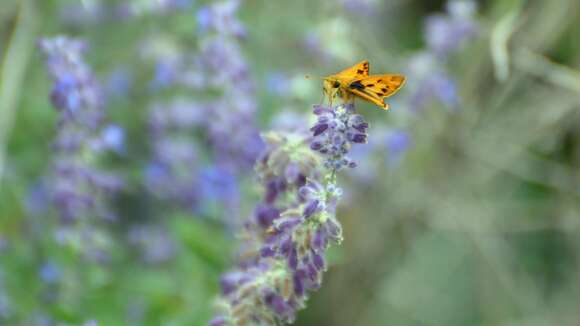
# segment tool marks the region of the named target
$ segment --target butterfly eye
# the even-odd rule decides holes
[[[340,87],[340,83],[338,81],[334,81],[333,86],[333,88],[337,88]]]

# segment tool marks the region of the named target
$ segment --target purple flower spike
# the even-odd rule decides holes
[[[329,169],[339,170],[345,167],[353,167],[350,160],[346,155],[354,144],[366,143],[367,139],[366,131],[369,126],[364,120],[362,116],[355,113],[354,106],[350,105],[340,105],[335,107],[323,108],[317,105],[314,109],[314,113],[319,116],[318,121],[311,129],[313,136],[311,143],[311,149],[320,152],[326,159],[325,164]]]
[[[245,224],[244,237],[247,241],[242,249],[249,257],[238,263],[238,270],[252,276],[251,280],[221,299],[226,316],[231,325],[244,324],[249,320],[258,325],[283,325],[293,321],[298,310],[305,306],[309,293],[320,288],[323,274],[326,268],[325,253],[330,244],[338,244],[342,239],[342,229],[335,215],[337,203],[343,191],[335,183],[335,173],[344,167],[352,167],[356,165],[347,155],[353,145],[366,142],[368,125],[361,116],[356,114],[353,105],[347,104],[334,107],[314,106],[314,113],[319,119],[310,130],[313,136],[300,135],[299,141],[296,134],[270,133],[263,135],[268,148],[258,161],[256,169],[265,191],[263,202],[256,207],[256,218]],[[311,156],[314,150],[322,155]],[[323,163],[319,156],[325,158]]]
[[[45,38],[39,41],[39,47],[46,59],[46,67],[53,84],[50,100],[59,114],[57,134],[53,147],[55,154],[50,181],[52,188],[48,190],[52,203],[58,210],[62,224],[57,236],[59,243],[67,244],[77,237],[83,239],[80,248],[80,253],[90,260],[101,262],[108,261],[108,245],[101,239],[109,237],[107,233],[92,224],[101,223],[93,219],[98,218],[103,220],[114,221],[116,217],[109,205],[109,201],[123,186],[123,182],[118,175],[102,171],[96,164],[100,155],[109,150],[122,151],[124,131],[119,127],[112,125],[104,126],[105,113],[103,92],[91,69],[85,62],[83,56],[88,48],[84,41],[61,36]]]

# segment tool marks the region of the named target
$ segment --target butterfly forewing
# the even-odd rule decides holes
[[[369,62],[366,60],[364,60],[351,67],[344,70],[340,72],[335,75],[334,76],[340,79],[347,80],[351,80],[357,78],[364,78],[369,76]]]
[[[361,80],[360,83],[364,86],[365,90],[374,94],[380,97],[385,98],[391,96],[401,88],[405,81],[405,77],[401,75],[396,75],[386,74],[384,75],[373,75]]]

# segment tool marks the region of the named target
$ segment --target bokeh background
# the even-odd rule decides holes
[[[298,316],[297,325],[580,325],[580,37],[580,3],[576,0],[540,1],[508,0],[486,1],[352,0],[288,1],[259,0],[229,1],[215,12],[216,1],[188,0],[66,1],[1,0],[0,19],[0,325],[205,325],[213,314],[212,302],[219,293],[219,275],[232,266],[240,225],[251,215],[262,190],[256,184],[252,166],[260,151],[259,133],[270,130],[306,130],[312,121],[311,106],[321,101],[321,77],[368,58],[372,72],[404,73],[408,78],[406,87],[388,101],[392,109],[386,112],[360,101],[357,108],[371,124],[368,143],[356,149],[357,168],[343,172],[338,179],[346,192],[337,212],[344,228],[344,242],[331,250],[323,286]],[[64,35],[84,42],[81,58],[89,71],[90,87],[100,87],[95,100],[103,118],[92,132],[90,145],[78,153],[61,144],[88,136],[66,130],[71,123],[62,107],[62,69],[48,62],[42,38]],[[85,167],[90,182],[59,169],[59,163],[72,161]],[[79,206],[77,195],[99,207]],[[68,92],[66,106],[75,106]]]

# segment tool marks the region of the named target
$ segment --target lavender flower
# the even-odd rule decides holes
[[[477,35],[479,27],[473,16],[476,10],[476,3],[472,1],[464,1],[452,0],[447,3],[447,13],[433,15],[427,18],[425,25],[424,37],[427,44],[427,49],[413,56],[410,62],[409,79],[416,81],[410,85],[409,105],[414,112],[420,111],[434,100],[436,100],[451,109],[456,109],[459,103],[459,99],[456,82],[451,78],[444,68],[450,55],[459,50],[465,41]]]
[[[354,105],[350,104],[345,104],[332,108],[328,108],[320,106],[315,106],[314,110],[314,114],[318,116],[317,123],[311,128],[314,138],[310,148],[321,153],[326,157],[325,165],[328,169],[332,169],[337,171],[347,166],[353,168],[357,164],[346,155],[354,143],[367,143],[367,137],[366,131],[369,125],[364,120],[362,116],[354,113]]]
[[[51,95],[52,104],[62,112],[60,122],[64,123],[74,121],[86,128],[93,130],[103,121],[103,100],[101,90],[89,67],[84,63],[83,54],[87,49],[86,42],[61,36],[50,39],[43,39],[39,42],[39,46],[46,56],[46,63],[47,69],[54,83]]]
[[[147,183],[154,192],[165,199],[177,201],[180,205],[192,208],[195,212],[211,215],[216,203],[222,203],[234,221],[238,214],[239,202],[238,180],[251,169],[264,145],[255,126],[256,103],[254,97],[254,84],[250,77],[248,67],[241,53],[238,42],[245,33],[243,26],[235,17],[239,5],[239,1],[222,1],[203,7],[197,13],[199,29],[199,51],[194,57],[189,57],[179,51],[178,47],[166,46],[160,41],[150,42],[150,49],[142,52],[152,54],[157,63],[153,85],[155,89],[171,85],[185,86],[203,95],[205,100],[181,100],[154,106],[149,117],[154,156],[147,169]],[[216,164],[210,168],[199,162],[198,157],[207,156]]]
[[[288,209],[280,215],[274,213],[274,219],[261,248],[259,257],[256,262],[226,274],[222,279],[223,298],[218,303],[219,315],[209,325],[244,325],[251,321],[259,325],[273,325],[293,322],[297,310],[304,307],[310,291],[318,289],[321,285],[323,273],[326,269],[325,251],[331,243],[338,243],[342,240],[341,227],[334,214],[336,203],[341,191],[331,184],[326,187],[312,180],[300,191],[308,194],[307,201],[303,210],[296,208]],[[312,203],[316,204],[316,209],[309,211]]]
[[[115,216],[108,206],[107,197],[118,191],[122,186],[122,180],[114,174],[102,171],[97,166],[96,159],[106,150],[123,148],[123,130],[114,125],[104,126],[103,122],[105,117],[104,104],[101,89],[90,69],[85,63],[82,56],[87,47],[82,41],[61,36],[41,40],[39,46],[46,56],[47,69],[54,83],[51,95],[51,100],[55,108],[60,112],[58,132],[54,146],[56,152],[51,181],[50,197],[60,213],[61,221],[71,228],[81,219],[88,220],[83,223],[84,231],[91,230],[89,221],[92,216],[114,221]],[[87,247],[92,241],[86,241]]]
[[[265,191],[263,202],[258,205],[253,219],[247,222],[242,238],[245,240],[239,255],[238,268],[222,275],[222,295],[217,304],[218,315],[208,325],[279,325],[293,322],[299,309],[304,308],[310,292],[320,288],[324,271],[328,265],[325,257],[326,251],[331,244],[339,244],[342,240],[342,227],[336,217],[336,206],[343,192],[335,183],[335,173],[345,166],[354,167],[354,163],[346,156],[353,144],[365,142],[368,125],[361,116],[356,114],[353,106],[342,104],[335,107],[315,107],[314,112],[319,118],[312,128],[313,138],[297,134],[282,134],[273,132],[264,135],[268,148],[255,167]],[[325,164],[320,164],[315,152],[323,153]],[[308,153],[308,147],[315,150]]]

